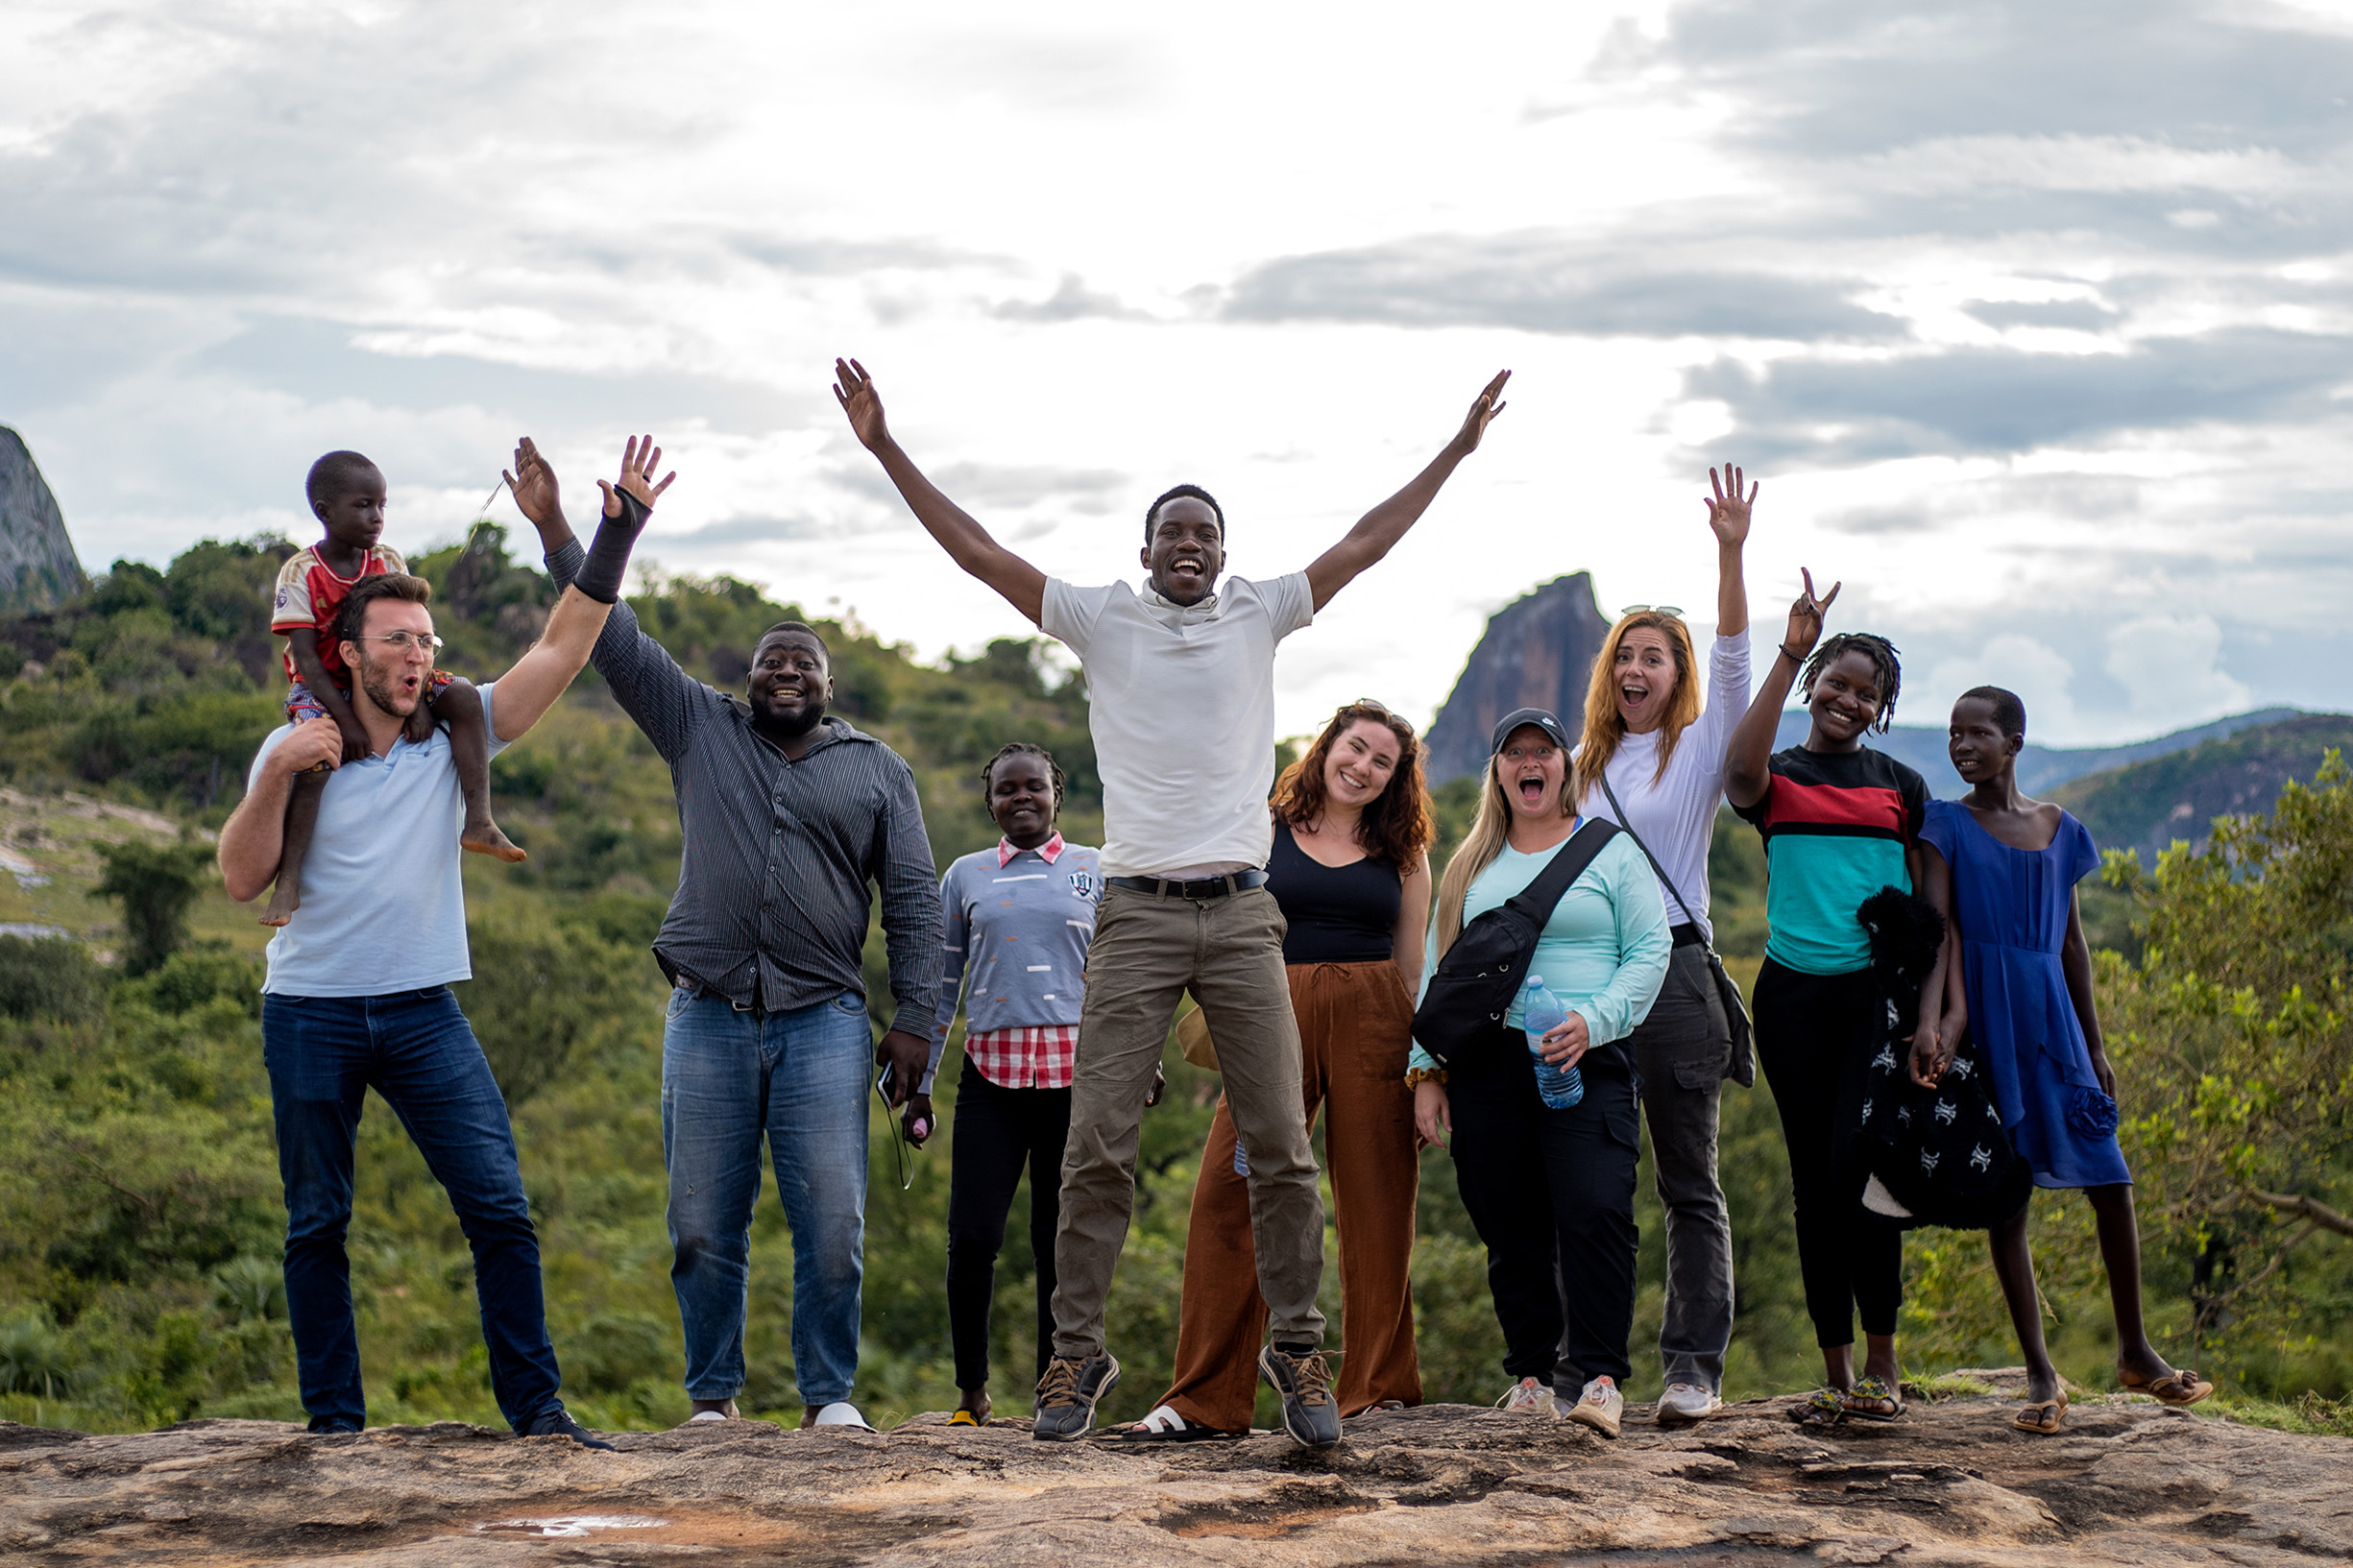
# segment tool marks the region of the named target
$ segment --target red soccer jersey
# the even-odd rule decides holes
[[[336,573],[320,559],[316,546],[303,548],[285,562],[276,579],[271,630],[281,637],[298,628],[310,627],[320,634],[319,655],[326,672],[341,681],[349,678],[330,630],[340,606],[362,576],[383,573],[405,573],[404,558],[387,546],[378,545],[368,550],[358,573],[349,579]],[[283,658],[289,681],[302,679],[289,646]]]

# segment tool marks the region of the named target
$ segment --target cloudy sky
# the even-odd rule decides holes
[[[529,431],[581,497],[631,429],[660,435],[682,474],[640,556],[676,572],[733,572],[934,655],[1027,626],[944,562],[855,445],[825,389],[832,355],[855,352],[878,376],[901,442],[977,516],[1055,575],[1133,578],[1143,502],[1179,478],[1219,493],[1243,574],[1295,570],[1427,459],[1495,368],[1515,369],[1510,410],[1413,536],[1286,648],[1278,672],[1287,729],[1362,693],[1426,716],[1443,699],[1485,616],[1541,580],[1589,568],[1603,603],[1675,601],[1713,616],[1705,466],[1729,457],[1765,480],[1749,563],[1763,641],[1777,633],[1801,565],[1846,583],[1833,623],[1892,635],[1908,665],[1903,718],[1936,723],[1953,692],[1985,679],[2022,689],[2048,744],[2134,738],[2253,706],[2353,706],[2353,4],[1901,4],[1896,0],[1386,8],[1201,3],[1122,19],[1104,6],[653,4],[9,3],[0,19],[0,419],[25,433],[89,564],[165,559],[201,536],[310,532],[299,486],[319,450],[355,446],[389,472],[396,545],[454,539]]]

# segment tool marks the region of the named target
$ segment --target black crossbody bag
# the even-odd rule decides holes
[[[1619,828],[1604,819],[1589,818],[1565,842],[1537,878],[1511,900],[1469,922],[1440,960],[1413,1018],[1413,1038],[1449,1069],[1487,1065],[1486,1057],[1530,967],[1539,938],[1561,898]]]
[[[1638,847],[1688,923],[1701,933],[1703,949],[1724,1009],[1731,1037],[1731,1049],[1725,1074],[1744,1088],[1753,1087],[1755,1076],[1753,1031],[1750,1016],[1736,982],[1730,977],[1712,944],[1708,929],[1697,921],[1670,878],[1639,835],[1628,825],[1623,830]],[[1604,773],[1600,781],[1606,797],[1623,824],[1627,815]]]

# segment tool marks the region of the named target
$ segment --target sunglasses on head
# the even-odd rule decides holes
[[[1649,613],[1664,615],[1680,620],[1686,615],[1683,607],[1662,604],[1636,604],[1623,607],[1620,613],[1620,618],[1638,614]]]

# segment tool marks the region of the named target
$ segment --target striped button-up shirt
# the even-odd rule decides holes
[[[678,884],[653,951],[672,983],[693,983],[741,1005],[781,1012],[827,1001],[846,991],[864,996],[861,959],[870,915],[869,880],[880,886],[891,990],[909,1033],[931,1034],[941,977],[941,906],[915,784],[908,762],[879,740],[834,717],[824,721],[825,734],[796,761],[754,731],[748,703],[688,676],[622,603],[615,606],[593,654],[595,668],[671,770],[684,841]],[[569,585],[585,557],[576,541],[546,557],[557,586]]]

